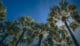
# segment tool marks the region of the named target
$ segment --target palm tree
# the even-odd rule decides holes
[[[2,30],[5,18],[6,18],[6,12],[7,12],[5,7],[2,1],[0,1],[0,30]]]
[[[34,20],[27,16],[27,17],[22,17],[18,21],[13,21],[14,22],[4,21],[6,17],[6,9],[2,2],[0,2],[0,31],[5,29],[4,28],[2,24],[5,23],[6,27],[5,30],[7,30],[7,31],[5,31],[6,32],[6,35],[4,37],[3,36],[0,42],[0,44],[5,46],[5,44],[3,42],[8,36],[14,36],[13,40],[14,39],[13,41],[9,42],[7,45],[7,46],[18,46],[19,43],[26,43],[27,44],[27,46],[29,46],[33,41],[35,39],[35,37],[38,37],[39,39],[38,39],[39,41],[38,41],[38,45],[37,46],[41,46],[42,45],[42,46],[53,46],[53,45],[56,45],[56,46],[64,46],[65,45],[65,46],[68,46],[69,45],[70,46],[70,44],[72,44],[73,43],[72,38],[73,38],[73,39],[76,45],[76,46],[79,46],[73,34],[72,33],[70,29],[70,27],[71,29],[76,29],[77,28],[80,22],[80,17],[77,10],[76,10],[76,6],[73,5],[73,4],[70,4],[64,0],[62,0],[62,1],[59,6],[55,6],[51,8],[51,11],[49,15],[47,23],[44,24],[41,24],[34,21]],[[60,21],[64,22],[65,25],[63,25],[60,27],[57,26],[57,24]],[[44,36],[46,31],[48,34],[47,38],[43,41],[43,44],[41,44],[43,39],[44,39]],[[69,23],[69,25],[67,24],[67,21],[69,22],[68,20],[70,19],[71,16],[72,20],[74,20],[74,21]],[[69,31],[69,33],[67,32],[67,30],[64,28],[67,27]],[[62,41],[65,41],[66,43],[63,44]],[[69,33],[70,33],[70,35],[72,36],[72,38],[69,36]],[[68,45],[65,45],[65,44],[68,44]],[[15,45],[12,45],[15,44]],[[64,16],[65,15],[65,16]],[[69,26],[70,25],[70,26]]]
[[[5,23],[6,15],[7,11],[2,1],[0,1],[0,32],[4,33],[3,32],[5,33],[5,28],[6,24]],[[3,36],[0,42],[0,44],[4,44],[2,42],[5,37],[6,36]],[[1,30],[2,30],[2,31],[1,32]]]
[[[16,44],[16,46],[17,46],[20,41],[25,40],[26,40],[27,44],[31,42],[32,39],[31,35],[32,37],[32,31],[33,33],[32,29],[33,31],[32,27],[34,24],[33,20],[29,17],[21,17],[19,20],[19,21],[23,28],[24,27],[23,29],[22,27],[23,30]],[[26,39],[24,39],[25,36],[23,35],[27,34],[26,37]]]
[[[58,21],[60,21],[60,20],[63,21],[65,23],[65,26],[64,27],[66,26],[68,29],[72,37],[75,37],[72,35],[71,31],[66,21],[70,19],[70,17],[73,17],[73,21],[74,19],[76,20],[77,22],[79,22],[79,19],[75,19],[76,17],[73,16],[78,16],[79,17],[78,15],[78,12],[76,12],[77,10],[76,10],[76,7],[72,5],[68,4],[68,2],[65,1],[65,0],[62,0],[62,1],[59,6],[56,6],[52,8],[49,16],[48,22],[51,23],[51,27],[53,25],[54,28],[56,26],[56,24]],[[77,24],[75,23],[73,24],[75,26],[75,28],[77,27]],[[73,29],[74,27],[71,25],[72,22],[71,23],[69,23],[71,25]],[[68,35],[69,33],[67,32]],[[75,38],[73,38],[75,40]],[[64,32],[65,33],[66,31]],[[64,29],[64,28],[63,28]],[[66,30],[66,29],[65,29]],[[75,44],[76,44],[76,43]]]

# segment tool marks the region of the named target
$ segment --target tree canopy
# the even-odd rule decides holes
[[[0,45],[4,46],[2,45],[9,46],[19,46],[19,44],[28,44],[25,46],[30,46],[34,41],[38,40],[39,42],[36,42],[40,45],[41,44],[41,46],[54,46],[52,45],[61,46],[74,46],[74,42],[69,33],[69,31],[68,33],[65,27],[66,25],[64,24],[59,27],[58,28],[57,22],[58,24],[60,20],[63,24],[62,20],[62,16],[66,16],[66,21],[67,21],[69,22],[70,20],[69,26],[70,25],[69,27],[74,30],[77,28],[80,23],[80,17],[77,10],[76,11],[76,6],[72,4],[70,4],[66,1],[63,1],[59,3],[59,6],[55,6],[50,9],[50,11],[47,21],[47,23],[43,24],[38,23],[32,19],[33,18],[27,16],[25,17],[26,16],[21,17],[17,20],[12,21],[14,22],[10,22],[6,19],[6,15],[7,11],[6,8],[3,3],[4,2],[0,2]],[[43,39],[43,42],[41,43],[40,42],[42,41]],[[8,21],[3,21],[6,20]]]

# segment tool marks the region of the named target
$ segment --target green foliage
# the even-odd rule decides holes
[[[8,32],[8,36],[10,36],[11,35],[12,37],[13,35],[16,40],[11,41],[9,44],[13,44],[15,41],[15,45],[18,39],[20,40],[17,42],[26,42],[27,44],[31,44],[36,36],[37,37],[39,38],[39,35],[42,33],[40,32],[45,32],[43,31],[48,32],[48,36],[49,35],[46,39],[43,44],[45,45],[43,46],[53,46],[53,41],[54,43],[53,39],[54,40],[57,42],[61,42],[62,40],[62,39],[67,42],[70,42],[71,44],[70,39],[72,38],[67,37],[68,33],[66,33],[66,30],[61,30],[57,27],[56,22],[57,24],[58,20],[60,20],[59,16],[60,18],[62,16],[61,12],[64,11],[67,13],[70,12],[71,15],[67,18],[71,17],[70,16],[74,19],[79,23],[80,23],[80,17],[76,9],[76,6],[68,4],[68,2],[61,2],[59,6],[55,6],[51,8],[51,11],[48,17],[47,23],[43,24],[38,23],[35,21],[33,21],[33,19],[29,17],[21,17],[16,21],[11,22],[7,21],[3,22],[6,24],[6,29],[7,31],[5,32]],[[0,21],[5,20],[6,16],[6,9],[3,4],[4,3],[0,2]],[[77,25],[74,23],[73,23],[69,25],[73,28],[76,28]],[[4,30],[1,28],[3,28],[1,24],[0,25],[0,30]],[[27,28],[26,29],[24,32],[23,28]],[[27,34],[26,35],[26,36],[23,35]],[[22,37],[18,37],[21,36],[22,35]],[[26,37],[26,39],[23,38]],[[45,33],[42,34],[44,35]],[[60,38],[61,37],[63,38]]]
[[[75,30],[78,26],[78,25],[74,23],[70,23],[72,24],[70,25],[73,30]]]
[[[4,20],[6,16],[6,9],[2,2],[0,2],[0,21]]]

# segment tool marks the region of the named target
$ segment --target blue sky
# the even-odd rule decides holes
[[[50,11],[50,8],[53,6],[57,5],[60,1],[61,0],[3,0],[4,3],[7,8],[8,11],[7,16],[7,17],[9,21],[17,20],[19,17],[24,16],[28,16],[32,17],[35,21],[42,23],[45,23],[47,19],[48,15]],[[80,0],[71,0],[68,2],[74,3],[78,8],[79,10],[80,6]]]

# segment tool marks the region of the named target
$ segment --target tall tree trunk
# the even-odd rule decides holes
[[[40,34],[39,37],[39,41],[37,46],[41,46],[41,42],[43,37],[43,34]]]
[[[65,24],[70,34],[73,39],[76,46],[79,46],[79,43],[77,41],[75,37],[71,31],[71,30],[66,21],[66,17],[64,16],[63,15],[62,20]]]
[[[23,31],[18,40],[19,41],[17,41],[15,46],[17,46],[19,42],[22,38],[26,30],[26,28],[23,28]]]

